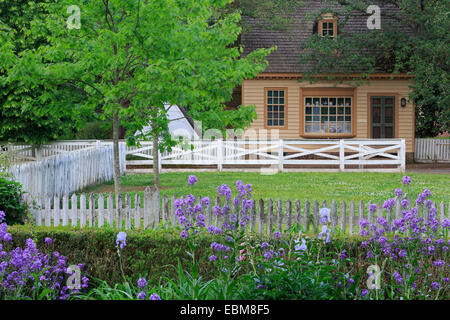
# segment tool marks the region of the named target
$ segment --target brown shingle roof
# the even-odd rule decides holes
[[[321,9],[331,9],[328,11],[338,13],[338,17],[340,22],[338,34],[346,33],[365,32],[370,32],[367,27],[367,19],[369,15],[364,12],[353,11],[346,21],[342,5],[336,4],[336,1],[316,0],[304,0],[304,6],[301,6],[288,15],[292,20],[292,30],[288,31],[273,31],[268,28],[263,28],[260,23],[249,17],[243,17],[244,21],[249,28],[242,34],[241,43],[244,48],[244,55],[254,50],[261,48],[269,48],[276,45],[278,49],[268,56],[269,65],[264,72],[269,73],[300,73],[311,71],[312,64],[300,64],[299,59],[301,53],[300,44],[303,43],[313,35],[313,30],[317,22],[315,18],[320,14]],[[388,23],[398,25],[398,21],[391,17],[400,11],[394,6],[386,4],[381,0],[374,0],[369,3],[380,6],[382,27]],[[386,70],[378,69],[378,73]],[[358,71],[353,68],[352,72]],[[406,29],[402,25],[401,29]]]

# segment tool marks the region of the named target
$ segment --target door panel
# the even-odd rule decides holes
[[[395,97],[391,96],[381,96],[377,97],[371,97],[371,138],[378,139],[389,139],[395,137]]]

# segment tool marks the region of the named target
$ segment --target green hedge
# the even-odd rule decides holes
[[[117,231],[110,229],[73,229],[62,227],[10,226],[9,231],[13,237],[13,246],[23,246],[27,238],[32,238],[38,244],[38,248],[45,248],[44,243],[45,236],[54,240],[50,250],[57,251],[68,258],[68,264],[84,263],[89,276],[99,278],[110,283],[122,282],[118,256],[115,242]],[[179,239],[179,231],[153,230],[139,231],[127,231],[127,245],[122,251],[124,273],[134,281],[140,276],[145,276],[156,280],[163,275],[174,276],[176,271],[170,265],[177,265],[177,258],[189,258],[186,253],[188,249],[184,240]],[[197,256],[203,256],[202,250],[209,250],[211,238],[202,237]],[[208,263],[205,261],[200,264],[201,272],[209,274]]]
[[[56,251],[67,257],[69,264],[85,263],[88,275],[113,283],[122,282],[118,256],[115,241],[117,232],[109,228],[93,229],[75,229],[67,227],[38,227],[34,225],[16,225],[8,227],[13,237],[14,246],[23,246],[27,238],[32,238],[38,244],[38,248],[46,248],[43,250]],[[185,259],[190,259],[186,253],[188,249],[186,241],[179,238],[179,230],[156,229],[158,230],[127,231],[127,245],[122,252],[124,273],[132,281],[136,281],[140,275],[156,281],[163,275],[171,277],[177,275],[173,266],[176,266],[179,258],[186,267]],[[205,259],[199,263],[199,271],[207,278],[214,276],[214,269],[207,259],[210,254],[210,245],[213,240],[210,235],[199,236],[199,243],[196,256]],[[348,253],[354,256],[359,253],[359,241],[346,239],[344,244]],[[49,249],[44,246],[44,240],[48,236],[54,241]],[[269,240],[264,236],[254,235],[251,240],[256,241]]]

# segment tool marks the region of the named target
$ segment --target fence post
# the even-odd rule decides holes
[[[218,139],[217,142],[217,156],[218,170],[221,171],[222,171],[223,165],[223,141],[222,139]]]
[[[405,172],[406,166],[406,150],[405,139],[401,139],[400,155],[401,165],[400,169],[402,173]]]
[[[283,161],[284,142],[284,141],[285,140],[281,139],[279,141],[279,149],[278,153],[279,161],[279,171],[282,172],[284,168]]]
[[[160,151],[158,148],[158,170],[160,174],[162,171],[162,161],[161,156],[162,156]]]
[[[339,154],[340,171],[344,171],[345,167],[344,159],[345,155],[344,149],[345,145],[345,143],[343,139],[340,139],[339,142]]]

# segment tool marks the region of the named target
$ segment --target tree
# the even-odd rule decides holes
[[[79,96],[77,92],[70,87],[64,87],[54,88],[55,95],[59,95],[61,105],[67,105],[71,106],[56,111],[47,103],[42,86],[24,87],[20,81],[8,81],[8,66],[12,66],[24,51],[34,49],[46,43],[45,33],[31,35],[26,33],[30,26],[30,21],[44,19],[46,14],[45,4],[49,3],[53,0],[41,0],[35,1],[19,0],[14,2],[8,1],[0,1],[0,37],[1,41],[0,78],[0,141],[16,141],[39,145],[55,139],[80,125],[83,118],[83,110],[75,105],[74,102],[82,100],[84,96]],[[64,95],[61,91],[67,91]]]
[[[103,118],[113,119],[114,178],[115,194],[121,194],[119,163],[119,124],[125,126],[130,134],[150,123],[152,128],[149,135],[155,138],[154,148],[163,149],[173,143],[166,135],[162,141],[156,138],[167,132],[167,118],[164,103],[190,106],[192,112],[209,112],[220,114],[235,85],[245,78],[252,78],[262,71],[267,64],[265,58],[271,51],[263,48],[240,59],[242,49],[230,46],[236,41],[240,31],[238,24],[240,17],[239,11],[229,14],[213,24],[208,24],[212,16],[213,8],[224,8],[230,1],[222,0],[177,0],[143,1],[120,0],[84,1],[64,0],[46,6],[49,13],[44,22],[34,21],[31,28],[31,34],[39,34],[46,29],[48,44],[24,53],[12,67],[11,74],[25,86],[43,85],[45,90],[43,94],[54,107],[58,105],[57,97],[51,93],[59,86],[71,86],[84,94],[83,108],[92,110],[101,106]],[[68,8],[74,11],[66,15]]]
[[[382,0],[378,2],[381,9],[382,19],[381,29],[370,30],[358,33],[347,33],[341,28],[337,40],[318,35],[314,35],[302,45],[304,52],[300,58],[301,63],[314,62],[314,67],[305,77],[311,80],[324,73],[339,73],[344,75],[349,73],[360,72],[360,77],[354,79],[354,83],[367,82],[373,72],[406,73],[414,76],[413,90],[409,97],[416,104],[416,133],[420,136],[433,136],[449,130],[450,116],[450,81],[449,77],[450,65],[450,53],[448,49],[450,44],[450,36],[448,32],[450,25],[449,13],[450,9],[450,1],[423,0],[417,1],[395,0]],[[369,18],[372,13],[367,13],[367,8],[374,2],[365,0],[328,0],[329,7],[315,13],[311,18],[317,18],[322,11],[334,12],[336,3],[341,5],[342,10],[336,12],[345,18],[339,21],[340,28],[348,22],[348,18],[356,12]],[[391,9],[383,9],[389,5]],[[343,81],[335,77],[335,81]]]

